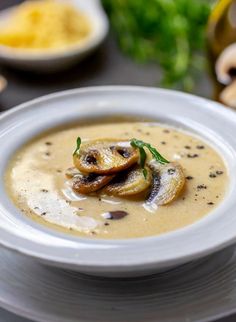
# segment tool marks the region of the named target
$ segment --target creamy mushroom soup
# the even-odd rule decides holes
[[[57,230],[79,236],[95,238],[130,238],[157,235],[175,230],[193,223],[202,218],[218,206],[224,196],[228,179],[225,165],[219,154],[207,143],[185,131],[156,123],[144,122],[125,122],[97,124],[80,124],[41,135],[30,142],[17,151],[10,162],[5,177],[6,188],[15,205],[21,210],[22,214],[41,224]],[[156,155],[150,147],[154,147],[166,162],[156,161],[157,169],[148,162]],[[87,148],[100,157],[105,153],[106,159],[94,159],[94,155],[81,159]],[[147,159],[143,161],[141,155],[142,149],[146,151]],[[81,168],[87,175],[75,175]],[[79,136],[80,151],[75,151],[77,139],[77,149]],[[137,139],[131,147],[130,142],[133,138]],[[140,142],[149,143],[142,148]],[[94,174],[98,169],[103,170],[101,175],[101,171]],[[116,161],[116,167],[111,163]],[[117,172],[118,167],[121,174]],[[124,173],[126,180],[124,184]]]

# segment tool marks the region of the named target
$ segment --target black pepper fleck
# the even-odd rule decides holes
[[[41,189],[41,192],[48,193],[48,190],[46,189]]]
[[[44,212],[40,214],[42,215],[40,216],[44,216],[48,213]]]
[[[199,149],[204,149],[206,147],[203,145],[197,145],[196,148]]]
[[[220,170],[217,170],[216,173],[218,175],[222,175],[224,172]]]
[[[207,189],[207,186],[203,184],[199,185],[198,184],[197,189],[201,190],[199,189]]]
[[[190,148],[191,150],[191,146],[186,145],[185,147],[184,145],[184,148],[189,150]]]
[[[161,142],[162,145],[166,145],[166,142],[164,141]]]
[[[191,176],[187,176],[186,179],[188,180],[192,180],[194,178]]]
[[[214,203],[213,202],[209,202],[206,204],[210,205],[214,205]]]
[[[105,226],[109,226],[110,224],[107,222],[104,223]]]
[[[44,143],[47,145],[50,146],[52,145],[52,142],[48,141]]]
[[[47,156],[50,156],[52,154],[49,152],[45,152],[46,157]]]
[[[214,173],[210,173],[209,176],[211,178],[216,178],[218,176]]]
[[[196,154],[187,154],[187,157],[190,158],[196,158],[200,155]]]

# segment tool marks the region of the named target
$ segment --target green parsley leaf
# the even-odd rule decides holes
[[[147,143],[144,142],[144,141],[133,138],[130,143],[132,147],[137,148],[139,149],[140,155],[140,164],[143,170],[144,177],[146,178],[147,174],[147,170],[145,168],[145,164],[146,158],[147,156],[145,151],[144,148],[147,148],[150,152],[156,161],[162,164],[165,164],[170,162],[162,156],[151,144]]]
[[[77,144],[75,151],[73,152],[73,156],[77,154],[78,154],[80,147],[81,143],[81,139],[82,138],[78,137],[76,142]]]

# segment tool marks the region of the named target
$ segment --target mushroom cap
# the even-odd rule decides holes
[[[124,170],[128,168],[137,162],[139,157],[138,150],[132,147],[129,141],[112,139],[98,139],[96,140],[90,140],[84,143],[82,143],[78,153],[74,154],[74,164],[81,172],[86,173],[109,174],[113,174]]]
[[[216,75],[219,82],[225,85],[229,84],[232,80],[230,75],[229,72],[232,68],[236,68],[236,43],[233,43],[224,49],[217,59],[215,69]]]

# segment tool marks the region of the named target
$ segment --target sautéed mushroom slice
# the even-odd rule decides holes
[[[138,151],[132,147],[128,141],[123,141],[112,139],[100,139],[96,140],[91,140],[82,144],[79,150],[74,152],[74,165],[82,172],[89,173],[106,174],[113,174],[128,168],[137,162],[138,158]]]
[[[149,166],[153,172],[153,182],[150,194],[147,200],[147,203],[155,203],[158,205],[165,205],[171,202],[178,197],[184,186],[185,181],[185,177],[181,165],[175,162],[171,162],[163,165],[153,160],[149,164]]]
[[[124,196],[122,197],[128,196],[135,195],[145,191],[150,187],[152,180],[152,175],[150,169],[146,168],[147,172],[146,179],[143,174],[143,169],[139,166],[137,165],[135,166],[129,170],[124,171],[116,176],[103,190],[106,194],[116,196]]]
[[[88,194],[96,191],[100,189],[110,182],[114,177],[114,175],[98,175],[93,173],[87,174],[83,174],[79,172],[76,168],[69,168],[66,173],[67,177],[72,178],[73,178],[72,187],[76,192],[84,194]]]
[[[146,203],[155,203],[158,205],[164,205],[173,201],[179,194],[183,188],[185,181],[185,177],[181,165],[175,162],[170,162],[166,159],[149,143],[136,139],[130,141],[126,141],[111,139],[104,139],[90,140],[82,144],[79,136],[77,139],[77,147],[73,155],[75,168],[70,169],[67,174],[74,177],[73,185],[73,189],[78,192],[86,194],[97,191],[103,188],[103,193],[110,195],[121,197],[125,197],[143,194],[144,199],[146,195],[147,189],[151,187],[149,196]],[[152,157],[152,161],[148,162],[146,149]]]

